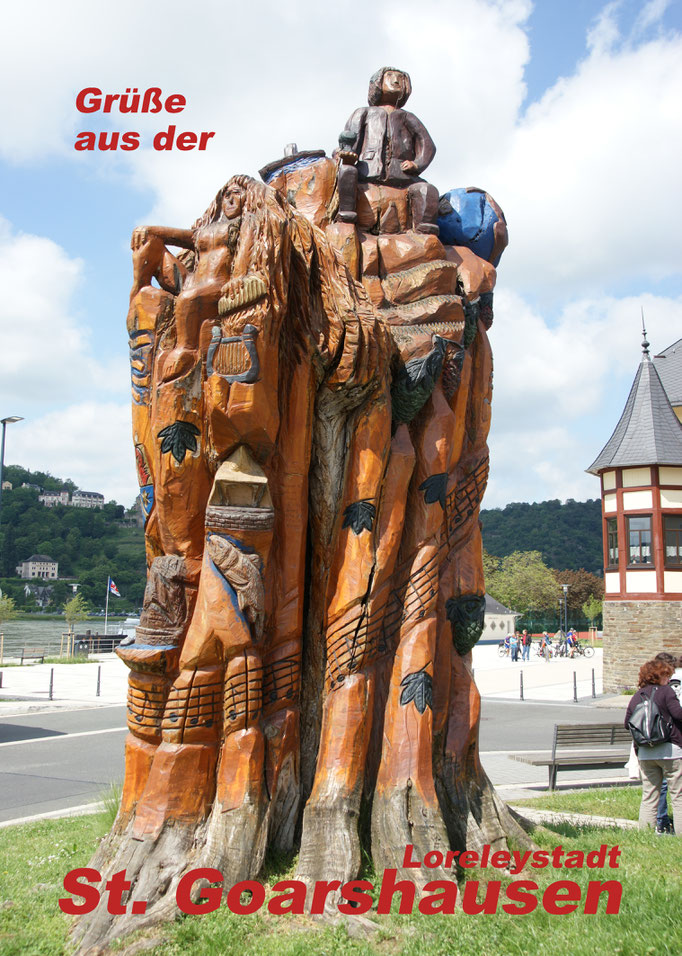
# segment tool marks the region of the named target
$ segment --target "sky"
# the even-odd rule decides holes
[[[8,426],[5,462],[51,473],[129,507],[137,494],[131,435],[126,317],[131,276],[130,233],[137,224],[191,225],[231,174],[256,172],[295,141],[301,149],[323,148],[330,154],[349,115],[366,102],[367,80],[382,65],[409,71],[414,91],[407,107],[425,123],[438,149],[426,176],[442,193],[457,186],[485,188],[505,211],[511,241],[499,265],[491,339],[495,360],[490,482],[483,507],[502,507],[509,502],[598,498],[598,481],[585,472],[616,426],[641,357],[641,309],[654,354],[682,336],[682,176],[682,0],[574,0],[570,3],[553,0],[346,0],[342,5],[313,1],[181,0],[121,0],[115,5],[97,0],[25,0],[4,9],[0,58],[0,416],[21,415],[25,420]],[[76,94],[89,86],[110,94],[151,87],[187,98],[181,114],[79,113]],[[181,131],[215,131],[204,152],[154,151],[151,140],[171,122]],[[139,132],[139,150],[78,152],[73,147],[79,132]]]

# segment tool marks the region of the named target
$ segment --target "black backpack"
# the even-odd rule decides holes
[[[646,694],[643,689],[639,692],[640,698],[634,707],[627,724],[627,728],[630,732],[636,747],[650,747],[669,741],[671,737],[672,727],[670,723],[663,718],[655,700],[655,696],[658,685],[654,685],[650,694]]]

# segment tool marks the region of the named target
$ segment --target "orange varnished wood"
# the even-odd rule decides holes
[[[125,775],[123,784],[120,808],[120,822],[123,826],[134,809],[146,785],[153,758],[157,748],[154,744],[148,742],[129,732],[126,738],[125,747]]]
[[[374,678],[371,674],[354,674],[347,677],[336,692],[328,696],[325,702],[318,765],[325,770],[317,774],[310,801],[314,805],[332,803],[335,799],[347,800],[352,793],[359,797],[362,784],[365,761],[371,729],[371,720],[367,719],[372,712]]]
[[[259,728],[252,726],[228,735],[223,744],[217,778],[216,801],[223,812],[238,808],[254,798],[261,798],[263,789],[264,741],[262,732]]]
[[[164,742],[157,749],[154,755],[152,768],[143,793],[138,803],[133,835],[137,839],[157,837],[166,822],[189,823],[201,820],[207,813],[213,800],[215,789],[215,773],[217,758],[217,746],[206,744],[173,744]]]

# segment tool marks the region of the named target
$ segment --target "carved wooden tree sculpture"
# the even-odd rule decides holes
[[[111,915],[102,908],[82,919],[74,931],[83,951],[174,914],[177,882],[188,869],[209,865],[223,871],[226,886],[258,874],[268,845],[291,850],[300,839],[299,879],[352,880],[360,868],[359,810],[371,806],[371,852],[377,867],[401,866],[407,842],[420,852],[528,841],[485,777],[478,756],[479,697],[471,674],[470,653],[483,628],[484,590],[478,513],[487,478],[492,364],[488,337],[496,262],[507,240],[502,211],[481,191],[463,191],[439,202],[435,188],[418,177],[436,150],[421,122],[400,108],[410,93],[407,74],[385,68],[370,81],[370,106],[353,113],[333,160],[320,151],[292,154],[260,171],[268,186],[240,175],[230,180],[191,230],[145,227],[133,233],[134,280],[129,313],[135,451],[147,524],[148,585],[137,640],[118,651],[130,669],[124,793],[117,820],[92,863],[106,876],[125,868],[132,898],[148,900],[146,914]],[[491,220],[491,246],[485,258],[441,235],[465,222],[455,207],[473,200]]]

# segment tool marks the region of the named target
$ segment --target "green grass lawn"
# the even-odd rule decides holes
[[[555,811],[579,813],[614,818],[637,820],[641,798],[641,785],[623,787],[597,788],[564,793],[555,791],[537,798],[515,801],[515,805],[533,807]]]
[[[526,878],[536,880],[541,890],[554,880],[570,879],[585,887],[589,880],[617,879],[624,885],[620,914],[608,916],[601,910],[594,916],[581,914],[549,915],[540,907],[528,916],[497,915],[371,916],[380,928],[368,938],[352,938],[345,926],[323,927],[304,917],[236,916],[225,909],[203,916],[189,916],[148,933],[157,943],[145,953],[173,956],[190,953],[202,956],[319,956],[342,954],[380,954],[408,956],[464,954],[472,956],[529,956],[554,953],[589,956],[599,953],[609,956],[658,956],[682,952],[682,929],[678,909],[682,893],[681,840],[657,837],[651,832],[585,828],[564,824],[535,830],[534,837],[540,847],[550,849],[561,844],[565,850],[594,850],[604,843],[622,848],[619,870],[556,869],[530,870]],[[111,824],[112,812],[79,818],[39,822],[0,830],[0,955],[8,956],[56,956],[70,952],[66,940],[70,920],[57,908],[65,872],[86,865],[98,840]],[[623,817],[636,816],[639,789],[614,789],[577,794],[555,794],[532,801],[534,805]],[[293,875],[294,858],[268,860],[260,880],[267,886]],[[378,885],[377,875],[369,871],[362,876]],[[499,878],[499,871],[488,870],[491,879]]]

